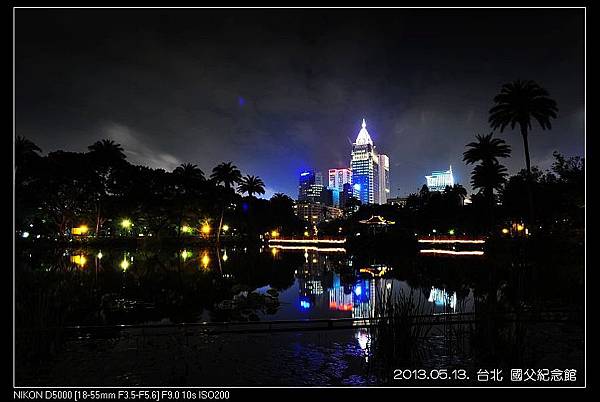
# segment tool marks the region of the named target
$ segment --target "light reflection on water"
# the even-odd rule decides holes
[[[368,264],[358,261],[352,256],[337,250],[304,248],[300,250],[288,250],[277,248],[264,248],[259,253],[251,252],[245,247],[233,247],[214,249],[188,247],[170,251],[126,250],[112,250],[104,247],[103,251],[87,249],[66,250],[61,258],[80,272],[94,272],[97,280],[115,270],[122,273],[121,280],[124,284],[129,278],[134,278],[141,290],[135,292],[139,300],[143,301],[145,282],[139,280],[155,269],[153,257],[165,257],[162,264],[171,276],[186,273],[186,279],[178,281],[185,286],[192,281],[214,281],[217,277],[231,285],[252,283],[252,275],[258,267],[267,271],[256,273],[263,276],[271,270],[271,275],[287,270],[294,274],[289,285],[273,285],[268,275],[261,280],[265,285],[245,290],[245,294],[253,291],[264,295],[274,286],[278,292],[278,307],[256,312],[260,320],[326,319],[331,318],[366,318],[376,316],[376,308],[394,295],[412,292],[428,302],[421,304],[422,313],[468,312],[472,310],[472,291],[465,297],[458,297],[456,292],[429,283],[414,287],[406,281],[391,278],[397,268],[378,261]],[[228,296],[216,294],[210,305],[199,306],[196,319],[212,319],[205,313]],[[116,290],[122,293],[128,291],[124,286]],[[101,289],[101,293],[110,293],[111,289]],[[170,289],[175,295],[183,290]],[[194,273],[203,275],[195,279]],[[157,317],[162,321],[170,317]],[[118,297],[128,298],[127,293]],[[154,294],[146,294],[150,299]]]

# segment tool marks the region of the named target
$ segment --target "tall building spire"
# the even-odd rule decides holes
[[[373,144],[372,140],[366,128],[366,121],[363,117],[362,123],[362,127],[359,133],[355,142],[356,145],[364,145],[369,144],[373,145]]]

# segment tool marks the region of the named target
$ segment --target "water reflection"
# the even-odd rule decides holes
[[[403,268],[380,261],[362,261],[347,252],[332,251],[329,247],[313,249],[304,246],[299,250],[289,250],[282,247],[265,247],[263,252],[252,251],[260,248],[232,247],[217,249],[187,247],[183,248],[141,249],[64,249],[41,253],[19,260],[20,264],[28,264],[33,271],[59,272],[63,269],[64,278],[80,285],[82,292],[87,286],[96,288],[85,295],[89,316],[101,323],[106,318],[93,311],[100,302],[92,297],[116,297],[156,304],[156,320],[171,319],[185,310],[185,321],[204,320],[236,320],[241,318],[235,309],[228,312],[219,311],[214,307],[224,300],[233,300],[241,294],[249,297],[251,307],[239,307],[244,319],[254,312],[260,320],[287,320],[313,318],[368,318],[376,315],[378,305],[385,304],[391,295],[402,292],[415,291],[429,301],[429,312],[467,310],[472,307],[460,301],[472,297],[468,290],[459,297],[455,291],[437,287],[432,283],[411,283],[393,277]],[[115,320],[138,321],[145,318],[120,314]],[[74,268],[85,278],[89,273],[90,282],[83,282],[75,276],[69,277]],[[46,288],[62,287],[58,276],[55,284],[45,279]],[[276,296],[256,298],[251,293],[263,294],[275,290]],[[71,295],[65,292],[63,306],[68,306]],[[272,302],[271,297],[278,303],[267,305],[262,302]],[[88,270],[91,260],[93,269]]]
[[[82,268],[86,266],[87,261],[86,257],[82,254],[78,254],[70,257],[71,262]]]
[[[208,254],[208,252],[204,252],[204,253],[201,259],[202,268],[205,270],[208,270],[209,268],[210,258]]]
[[[452,292],[450,295],[446,290],[433,287],[432,286],[428,300],[430,303],[434,303],[436,306],[440,306],[445,308],[449,308],[452,312],[456,312],[456,306],[457,296],[456,292]]]

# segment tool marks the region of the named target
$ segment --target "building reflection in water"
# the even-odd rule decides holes
[[[457,296],[456,292],[453,292],[451,296],[446,290],[432,287],[430,293],[428,301],[435,304],[435,306],[440,306],[446,309],[450,309],[453,313],[456,312],[456,308]]]
[[[378,277],[368,278],[357,278],[353,275],[341,275],[335,270],[336,264],[340,264],[340,260],[329,256],[317,253],[311,250],[305,250],[304,254],[305,262],[302,268],[297,270],[297,277],[299,288],[298,306],[299,310],[305,313],[318,311],[325,315],[327,311],[336,313],[339,317],[356,318],[369,318],[376,316],[376,305],[385,303],[392,291],[392,280]],[[364,328],[357,328],[355,337],[367,360],[370,342],[368,330]],[[341,261],[342,266],[350,267],[351,260]],[[380,270],[379,265],[375,269]]]

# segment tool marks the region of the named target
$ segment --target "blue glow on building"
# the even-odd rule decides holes
[[[352,179],[352,183],[354,190],[354,197],[358,198],[363,204],[378,204],[385,203],[389,189],[389,158],[386,156],[377,152],[370,136],[366,128],[366,122],[363,118],[362,127],[355,141],[352,145],[352,157],[351,161]]]
[[[307,310],[311,308],[311,303],[309,299],[307,298],[301,298],[300,301],[300,308],[304,310]]]
[[[453,187],[455,183],[451,165],[448,171],[432,171],[431,175],[425,176],[427,181],[427,186],[430,191],[436,191],[443,192],[447,186]]]

